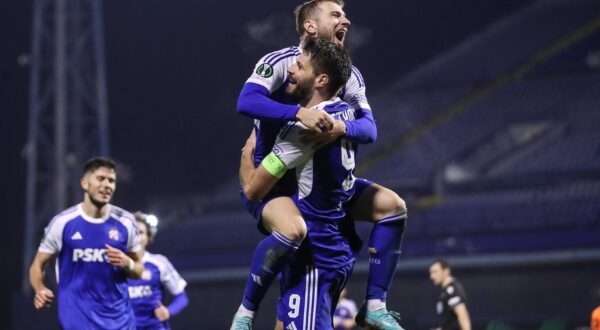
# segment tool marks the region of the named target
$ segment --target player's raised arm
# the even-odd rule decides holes
[[[269,98],[270,93],[267,88],[259,84],[251,82],[247,82],[243,87],[237,101],[237,112],[255,119],[266,120],[277,120],[286,121],[295,120],[296,114],[301,107],[297,105],[291,105],[278,102]]]
[[[345,91],[343,95],[342,99],[354,107],[356,111],[356,119],[352,121],[343,121],[346,125],[346,139],[359,144],[366,144],[374,142],[377,137],[377,129],[375,120],[373,116],[371,108],[366,96],[366,86],[363,78],[358,68],[352,66],[352,73],[345,87]]]
[[[48,263],[54,256],[53,254],[42,252],[38,252],[35,257],[31,265],[29,273],[29,277],[30,283],[35,293],[34,300],[34,305],[36,309],[40,309],[44,307],[49,307],[54,300],[54,296],[53,292],[44,285],[43,279],[46,267]]]
[[[328,144],[338,139],[338,138],[346,135],[346,126],[345,121],[341,120],[335,120],[332,129],[316,133],[314,131],[306,130],[301,133],[301,141],[305,143],[314,143],[315,147],[320,147]]]
[[[264,120],[271,120],[290,121],[297,120],[303,123],[306,127],[315,132],[319,132],[333,128],[333,120],[330,115],[324,111],[304,108],[297,105],[291,105],[278,102],[269,98],[269,92],[264,86],[250,82],[247,82],[244,86],[238,99],[237,108],[237,112],[253,118]]]
[[[353,121],[344,121],[346,128],[345,138],[350,141],[355,143],[362,144],[366,144],[374,142],[377,138],[377,129],[375,121],[372,114],[371,110],[365,109],[357,109],[356,112],[357,119]]]

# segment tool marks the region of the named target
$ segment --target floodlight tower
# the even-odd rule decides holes
[[[29,292],[28,269],[35,254],[42,228],[54,214],[81,199],[81,189],[79,185],[80,167],[85,160],[94,155],[108,156],[109,151],[108,126],[108,104],[106,86],[101,0],[34,0],[31,53],[30,60],[30,86],[28,139],[25,151],[27,165],[25,227],[23,244],[23,292]]]

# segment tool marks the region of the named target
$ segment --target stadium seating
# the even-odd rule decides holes
[[[600,32],[584,28],[600,10],[598,1],[579,0],[574,1],[540,1],[495,24],[391,85],[388,89],[370,97],[378,124],[379,138],[376,144],[367,148],[359,157],[379,159],[360,175],[397,190],[401,196],[408,196],[410,220],[405,236],[403,254],[408,257],[558,250],[598,247],[600,233],[600,73],[595,59]],[[236,180],[231,180],[219,190],[203,199],[190,199],[189,208],[178,204],[179,209],[197,211],[178,213],[178,224],[160,231],[156,249],[165,253],[182,269],[207,269],[222,267],[247,266],[256,244],[262,237],[255,229],[254,222],[239,203]],[[469,162],[481,165],[466,182],[451,182],[446,175],[448,166]],[[527,127],[536,128],[539,136],[510,146],[500,145],[504,138],[527,133]],[[409,186],[435,192],[437,204],[411,203],[425,196],[410,195]],[[363,238],[367,239],[371,225],[358,226]],[[198,251],[211,250],[199,258]]]

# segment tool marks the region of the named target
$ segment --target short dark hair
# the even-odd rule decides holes
[[[330,83],[327,88],[330,97],[335,95],[343,85],[345,85],[350,77],[352,69],[352,62],[349,56],[343,47],[331,41],[321,39],[309,38],[303,48],[303,51],[310,56],[310,60],[316,75],[323,74],[328,75]]]
[[[104,157],[96,157],[89,159],[85,164],[83,168],[83,175],[86,175],[87,173],[91,173],[95,171],[99,168],[104,167],[115,170],[116,172],[116,164],[112,159]]]
[[[437,264],[436,263],[440,265],[440,266],[443,270],[448,269],[450,269],[450,265],[446,260],[442,258],[437,258],[431,265]]]
[[[304,3],[300,5],[295,8],[294,13],[296,21],[296,29],[301,37],[305,31],[304,26],[304,22],[308,19],[313,17],[318,8],[319,3],[324,2],[333,2],[343,7],[345,2],[342,0],[312,0]]]

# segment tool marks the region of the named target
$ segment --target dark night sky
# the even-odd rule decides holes
[[[240,148],[250,128],[250,120],[235,113],[236,96],[256,61],[264,54],[297,43],[291,11],[299,1],[263,1],[181,0],[177,1],[153,0],[134,1],[103,0],[110,122],[111,155],[131,170],[132,178],[120,185],[115,203],[127,208],[144,208],[147,198],[212,190],[223,180],[236,176]],[[362,71],[372,96],[385,85],[524,3],[519,0],[478,1],[474,0],[398,0],[394,1],[347,1],[346,11],[353,24],[347,44],[355,63]],[[29,52],[31,40],[32,2],[24,0],[0,1],[0,110],[3,118],[0,122],[3,184],[2,197],[2,219],[0,268],[15,270],[3,275],[0,297],[7,297],[20,284],[22,223],[24,211],[25,162],[21,156],[27,133],[29,67],[18,65],[18,56]],[[7,313],[6,303],[0,300],[0,311]]]

